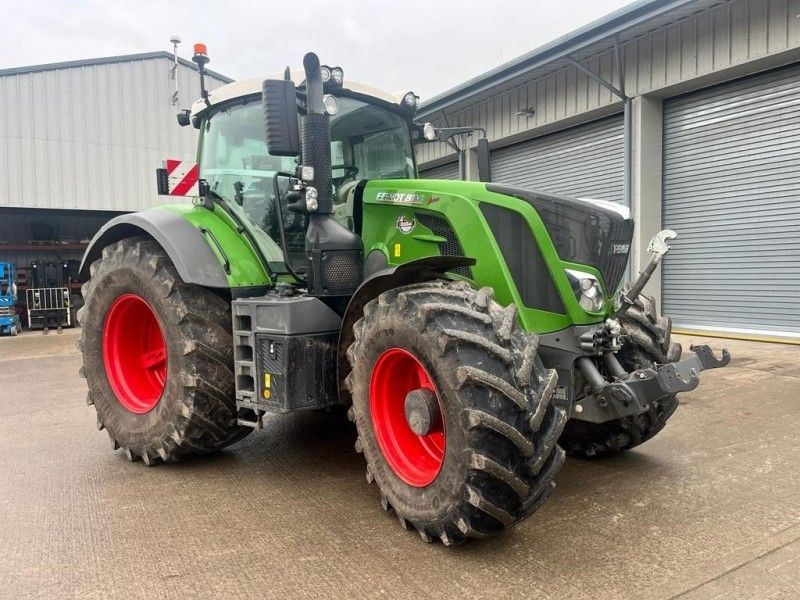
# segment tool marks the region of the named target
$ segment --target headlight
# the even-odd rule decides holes
[[[324,83],[328,82],[331,78],[331,70],[328,66],[322,65],[320,69],[321,78],[323,82]]]
[[[343,85],[343,69],[340,67],[333,67],[330,72],[331,73],[331,77],[334,83],[338,85]]]
[[[338,103],[336,98],[329,94],[323,95],[323,106],[326,114],[332,116],[337,114],[338,110]]]
[[[409,91],[403,96],[402,101],[402,105],[408,110],[413,112],[417,109],[419,98],[413,91]]]
[[[433,141],[437,139],[437,133],[435,128],[430,122],[426,122],[423,127],[423,135],[425,139],[429,141]]]
[[[602,309],[603,303],[603,295],[601,286],[597,278],[592,274],[570,269],[566,269],[566,273],[570,282],[573,291],[581,307],[590,312],[598,312]]]

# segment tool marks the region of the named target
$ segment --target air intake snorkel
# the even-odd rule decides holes
[[[363,250],[360,237],[337,222],[332,218],[333,208],[331,170],[331,143],[330,120],[323,107],[323,85],[319,59],[315,53],[307,53],[303,61],[306,80],[306,114],[300,118],[302,171],[314,171],[303,177],[306,188],[306,206],[310,216],[306,237],[307,271],[308,292],[315,296],[348,296],[354,293],[362,279]]]

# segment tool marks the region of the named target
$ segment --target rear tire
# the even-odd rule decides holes
[[[162,248],[150,238],[137,237],[125,239],[103,249],[102,257],[91,265],[91,278],[82,288],[85,304],[77,314],[82,330],[78,346],[84,355],[81,373],[86,377],[89,389],[87,403],[96,407],[98,428],[107,430],[113,449],[122,448],[129,461],[141,458],[147,465],[215,451],[243,438],[252,429],[238,426],[234,394],[230,305],[210,290],[183,282]],[[159,350],[146,353],[146,344],[158,346]],[[140,364],[147,358],[152,364]]]
[[[485,536],[514,525],[537,510],[554,490],[553,478],[563,463],[564,451],[555,444],[567,418],[564,412],[551,404],[556,372],[544,369],[537,355],[537,336],[523,332],[516,323],[516,307],[503,308],[494,302],[491,288],[475,290],[463,283],[436,281],[406,286],[385,292],[365,306],[364,316],[354,324],[354,341],[346,353],[352,368],[345,382],[354,402],[348,414],[358,429],[356,448],[367,460],[367,481],[378,485],[384,510],[394,510],[403,528],[415,528],[426,542],[437,538],[447,545]],[[408,397],[405,393],[423,388],[433,391],[439,407],[439,429],[423,436],[414,433],[401,412],[393,422],[385,403]],[[385,440],[404,440],[392,446]]]
[[[650,404],[649,411],[640,415],[623,418],[600,424],[590,423],[573,419],[569,421],[559,442],[570,456],[590,457],[629,450],[651,439],[665,427],[667,421],[677,408],[678,402],[676,395],[672,394]],[[642,294],[637,301],[620,320],[625,342],[623,347],[617,354],[619,361],[629,373],[637,369],[651,367],[654,363],[663,364],[679,361],[682,350],[681,345],[671,341],[671,323],[668,318],[659,316],[654,299]]]

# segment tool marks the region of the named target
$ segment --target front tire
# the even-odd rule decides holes
[[[83,354],[82,374],[86,377],[89,389],[87,403],[96,407],[98,428],[108,431],[114,450],[121,447],[130,461],[141,458],[147,465],[162,461],[170,461],[218,450],[245,436],[251,429],[238,426],[234,395],[230,306],[227,302],[208,289],[184,283],[161,247],[151,239],[139,237],[125,239],[103,249],[102,257],[91,265],[91,278],[82,288],[85,304],[77,314],[83,330],[78,345]]]
[[[572,419],[568,422],[559,441],[569,456],[591,457],[629,450],[651,439],[665,427],[667,421],[675,411],[678,405],[676,394],[672,394],[652,403],[646,413],[598,424]],[[671,342],[671,324],[668,318],[659,316],[654,299],[642,293],[635,303],[620,320],[625,343],[617,355],[621,365],[629,372],[639,369],[652,367],[655,363],[662,364],[679,361],[682,351],[681,344]]]
[[[555,444],[567,418],[564,412],[551,404],[556,372],[544,369],[537,355],[537,336],[524,333],[516,323],[516,307],[502,308],[494,301],[491,288],[475,290],[463,283],[436,281],[406,286],[385,292],[365,306],[363,317],[354,324],[354,341],[347,353],[352,369],[345,382],[354,400],[349,415],[358,429],[356,448],[367,460],[367,481],[377,483],[385,510],[394,510],[404,528],[415,528],[426,542],[438,537],[445,545],[485,536],[511,526],[533,513],[553,492],[555,475],[564,461],[564,451]],[[429,408],[420,420],[403,412],[413,405]]]

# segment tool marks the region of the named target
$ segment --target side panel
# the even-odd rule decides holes
[[[81,264],[81,274],[88,277],[90,264],[100,257],[103,248],[124,238],[139,235],[148,235],[157,241],[167,253],[184,281],[207,287],[220,288],[248,287],[269,285],[271,281],[268,274],[247,242],[237,231],[225,213],[216,207],[214,211],[192,205],[173,205],[120,216],[108,222],[95,236],[88,248]]]
[[[319,409],[338,403],[336,379],[336,345],[341,319],[334,311],[319,299],[303,295],[281,296],[278,292],[261,296],[234,300],[232,306],[234,345],[234,365],[237,407],[252,412],[256,420],[239,419],[239,424],[259,428],[263,427],[263,415],[267,413],[285,413],[301,410]]]

